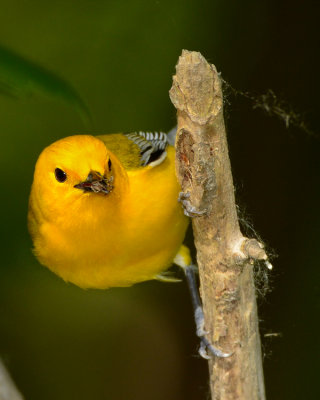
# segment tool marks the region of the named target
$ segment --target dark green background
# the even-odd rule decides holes
[[[66,135],[89,132],[73,109],[52,100],[35,97],[19,100],[0,96],[1,250],[0,293],[0,353],[26,399],[39,400],[89,399],[96,400],[144,399],[195,400],[208,398],[207,364],[197,356],[197,346],[187,289],[184,284],[142,283],[131,288],[103,291],[84,291],[65,283],[37,263],[30,250],[31,245],[26,226],[27,205],[34,164],[43,147]],[[198,50],[222,72],[224,79],[240,90],[262,93],[269,88],[300,110],[312,130],[318,133],[319,85],[319,14],[316,1],[211,1],[207,0],[107,1],[67,0],[53,2],[0,0],[0,43],[57,73],[73,84],[89,106],[94,119],[93,134],[135,130],[169,130],[175,123],[175,112],[168,95],[175,64],[182,49]],[[278,119],[269,117],[243,99],[229,96],[230,105],[226,109],[229,143],[238,203],[249,215],[257,231],[278,255],[271,276],[272,292],[259,301],[267,394],[271,400],[315,399],[319,397],[318,370],[319,300],[319,187],[318,174],[319,140],[295,128],[287,129]],[[282,333],[281,337],[269,339],[262,335],[271,332]]]

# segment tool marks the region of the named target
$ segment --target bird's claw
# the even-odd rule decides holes
[[[193,218],[195,217],[199,217],[205,215],[207,212],[207,210],[199,210],[194,206],[191,203],[189,199],[190,197],[190,192],[180,192],[179,195],[178,200],[182,205],[184,210],[184,214],[189,217]]]
[[[184,270],[188,285],[190,290],[193,308],[194,310],[194,320],[195,320],[197,336],[199,337],[200,341],[200,346],[199,353],[201,357],[205,359],[209,359],[213,356],[221,358],[225,358],[230,356],[234,353],[225,353],[218,349],[214,347],[206,337],[208,333],[205,329],[205,320],[202,306],[199,294],[197,288],[194,268],[195,267],[191,264],[183,268]]]
[[[199,354],[202,358],[207,359],[211,359],[212,357],[213,356],[221,358],[225,358],[229,357],[234,353],[226,353],[215,347],[203,336],[204,337],[200,337],[200,343]]]
[[[201,340],[200,345],[200,347],[198,352],[201,357],[207,360],[210,360],[211,358],[210,354],[209,356],[207,351],[207,347]]]
[[[228,357],[233,353],[225,353],[213,346],[210,342],[206,337],[209,332],[205,330],[205,323],[203,311],[202,307],[198,306],[195,310],[195,314],[194,315],[197,328],[197,336],[199,337],[200,341],[199,355],[205,359],[210,359],[212,355],[220,358],[224,358]]]

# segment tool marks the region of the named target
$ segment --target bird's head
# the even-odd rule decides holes
[[[76,208],[80,199],[83,203],[89,200],[92,205],[92,198],[101,201],[102,197],[114,195],[116,182],[118,180],[121,182],[126,177],[118,159],[109,151],[101,140],[92,136],[86,135],[77,135],[65,138],[58,141],[45,148],[40,155],[35,168],[34,178],[31,195],[31,202],[36,201],[44,214],[47,208],[51,214],[56,208],[59,212],[65,207],[71,207]],[[67,212],[66,208],[63,212]]]

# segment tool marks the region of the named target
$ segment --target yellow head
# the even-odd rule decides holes
[[[105,202],[107,197],[119,196],[119,188],[115,187],[117,179],[123,185],[123,178],[125,174],[117,158],[108,150],[100,139],[87,135],[77,135],[62,139],[52,144],[43,150],[36,164],[30,198],[29,226],[32,234],[33,232],[34,218],[50,222],[62,218],[67,222],[67,214],[74,216],[85,209],[90,213],[90,208],[96,207],[97,203]],[[82,211],[82,221],[84,216]]]

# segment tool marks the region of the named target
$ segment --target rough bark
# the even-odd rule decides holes
[[[212,399],[218,400],[264,400],[265,396],[258,321],[252,263],[254,259],[267,259],[261,244],[254,240],[243,237],[239,227],[235,202],[233,183],[223,116],[223,99],[220,79],[215,67],[207,62],[200,53],[185,51],[180,56],[170,93],[170,98],[177,110],[178,125],[176,140],[176,163],[177,175],[184,193],[189,193],[188,202],[193,215],[192,221],[200,278],[200,289],[205,315],[205,327],[212,345],[225,352],[233,352],[229,358],[212,358],[209,362],[210,382]]]

